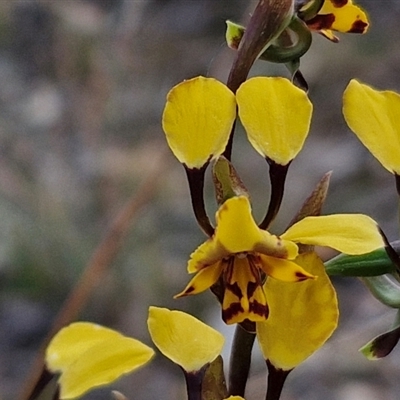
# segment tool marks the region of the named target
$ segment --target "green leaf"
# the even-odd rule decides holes
[[[383,276],[367,277],[360,278],[370,291],[372,295],[382,303],[390,307],[395,308],[400,308],[400,284],[393,276],[389,275],[381,275]]]
[[[341,254],[324,263],[328,274],[328,275],[362,277],[372,277],[395,272],[395,267],[387,255],[385,248],[380,248],[369,253],[361,255],[349,255]]]

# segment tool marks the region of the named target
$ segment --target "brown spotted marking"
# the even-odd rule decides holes
[[[345,6],[348,2],[348,0],[331,0],[332,5],[336,8],[340,8]]]
[[[318,15],[316,16],[307,22],[307,26],[308,25],[310,29],[317,30],[317,31],[331,28],[335,20],[335,15],[331,13],[332,14]]]
[[[260,285],[256,282],[248,282],[247,289],[247,296],[249,300],[254,294],[256,290],[259,286]]]
[[[239,314],[244,313],[244,310],[240,303],[231,303],[227,309],[222,309],[222,317],[224,322],[228,324],[232,319],[235,316]]]
[[[243,296],[242,292],[237,282],[232,283],[234,284],[226,283],[226,290],[228,290],[230,291],[240,300]]]
[[[267,319],[269,314],[269,308],[267,304],[262,304],[255,300],[253,300],[250,304],[249,311],[261,316]]]
[[[368,23],[362,21],[362,20],[358,20],[354,22],[351,28],[348,32],[355,33],[361,33],[361,34],[365,32],[368,26]]]
[[[190,295],[195,289],[195,288],[194,286],[191,286],[182,294],[186,296],[186,295]]]
[[[298,283],[299,282],[309,279],[309,277],[304,275],[304,274],[300,272],[296,272],[295,275],[298,279]]]

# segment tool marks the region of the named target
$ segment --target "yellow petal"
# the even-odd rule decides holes
[[[165,308],[149,307],[148,328],[153,341],[160,351],[168,358],[182,367],[185,371],[190,372],[198,371],[205,365],[213,361],[221,352],[224,342],[224,337],[217,331],[190,315],[179,311],[172,311]]]
[[[326,273],[321,260],[313,253],[307,253],[299,256],[295,261],[319,279],[311,280],[312,279],[297,283],[287,283],[272,279],[268,279],[264,287],[270,309],[270,315],[266,322],[257,323],[257,336],[264,358],[269,360],[275,367],[285,370],[291,370],[319,349],[331,335],[337,326],[338,314],[337,300],[335,292]]]
[[[228,398],[224,400],[244,400],[244,398],[240,396],[231,396]]]
[[[83,353],[80,358],[62,373],[59,382],[61,388],[60,395],[60,399],[72,399],[82,395],[89,390],[93,388],[109,384],[120,378],[122,376],[133,371],[147,363],[154,356],[154,351],[137,340],[126,337],[120,337],[118,340],[110,339],[100,343]]]
[[[60,381],[60,399],[71,399],[82,395],[91,389],[111,383],[125,374],[129,373],[147,363],[154,354],[153,350],[139,341],[124,336],[117,332],[95,324],[85,323],[74,323],[60,331],[53,339],[46,351],[46,363],[51,371],[61,371]]]
[[[229,256],[230,252],[227,250],[216,240],[214,234],[214,237],[208,240],[201,245],[191,254],[190,259],[188,263],[187,269],[189,273],[197,272],[210,266]]]
[[[276,236],[271,234],[266,231],[259,229],[252,216],[249,199],[245,196],[236,196],[225,201],[216,213],[217,226],[213,237],[204,243],[191,255],[191,259],[188,264],[188,272],[192,273],[201,269],[233,254],[248,252],[259,252],[263,254],[284,258],[296,258],[298,249],[294,243],[282,240]]]
[[[87,322],[76,322],[62,329],[54,336],[46,350],[46,364],[50,371],[55,372],[59,372],[64,370],[79,358],[83,352],[92,347],[96,346],[97,344],[109,339],[113,339],[118,340],[122,335],[118,332],[108,328],[95,324]]]
[[[292,225],[281,237],[285,239],[304,244],[311,245],[327,246],[349,255],[354,255],[367,253],[385,245],[376,222],[368,216],[360,214],[336,214],[327,216],[307,217]]]
[[[284,282],[297,282],[302,281],[306,279],[314,279],[315,277],[306,271],[301,267],[294,262],[288,260],[262,255],[258,255],[259,259],[257,264],[267,275]]]
[[[393,173],[400,174],[400,97],[397,93],[390,91],[377,91],[366,85],[362,84],[355,80],[351,80],[344,93],[343,102],[343,113],[346,121],[351,130],[356,134],[361,141],[368,149],[381,163],[388,170]]]
[[[343,1],[331,0],[326,0],[323,6],[319,12],[317,18],[319,17],[324,23],[320,29],[332,29],[339,32],[362,33],[366,32],[369,24],[368,19],[364,11],[360,7],[353,5],[352,0]]]
[[[236,116],[236,104],[234,94],[222,83],[212,78],[196,77],[176,85],[168,94],[162,122],[168,143],[171,149],[180,162],[191,168],[201,168],[208,161],[222,154],[227,144],[232,126]]]
[[[334,35],[332,30],[326,29],[322,29],[318,31],[320,32],[319,33],[325,37],[329,40],[333,42],[337,43],[339,42],[339,38],[335,35]]]
[[[182,292],[174,296],[174,298],[179,298],[184,296],[197,294],[202,292],[206,290],[212,286],[216,282],[220,276],[224,267],[224,263],[222,261],[207,267],[199,271]]]
[[[302,148],[309,130],[312,112],[312,105],[305,92],[295,86],[288,80],[284,78],[258,77],[248,80],[241,85],[236,94],[239,110],[239,115],[250,141],[253,146],[262,156],[267,157],[279,164],[286,165],[295,157]]]
[[[251,321],[264,321],[268,316],[268,308],[264,292],[263,292],[261,279],[259,270],[254,263],[252,255],[244,255],[231,258],[229,266],[224,273],[225,289],[222,307],[222,314],[224,322],[228,324],[239,323],[247,319]]]

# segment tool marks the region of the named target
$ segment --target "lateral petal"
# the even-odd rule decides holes
[[[325,216],[307,217],[292,225],[281,237],[285,239],[304,244],[324,246],[330,247],[346,254],[354,255],[367,253],[384,246],[384,242],[377,224],[373,219],[365,215],[359,214],[335,214]]]
[[[190,315],[180,311],[172,311],[165,308],[149,307],[148,328],[151,336],[154,343],[163,354],[172,361],[180,366],[187,372],[192,372],[199,371],[202,367],[211,362],[221,353],[224,342],[224,338],[222,334]]]
[[[378,91],[353,79],[351,80],[344,93],[343,98],[343,112],[345,120],[350,128],[368,149],[380,162],[384,167],[392,173],[400,174],[400,95],[391,91]]]
[[[75,322],[62,329],[54,336],[46,350],[46,366],[53,372],[60,372],[64,370],[73,363],[88,349],[97,345],[97,344],[109,339],[113,339],[118,340],[122,335],[118,332],[109,328],[96,324],[88,322]]]
[[[174,298],[178,298],[183,297],[188,295],[192,295],[200,293],[206,290],[212,286],[216,282],[220,276],[223,270],[225,262],[221,261],[215,264],[202,269],[197,273],[182,292],[174,296]]]
[[[288,80],[284,78],[268,77],[255,77],[246,81],[241,85],[236,94],[239,111],[239,116],[248,136],[250,143],[263,157],[267,157],[280,165],[286,165],[298,154],[302,147],[309,131],[312,112],[312,105],[305,92],[295,86]]]
[[[199,77],[181,82],[175,86],[168,94],[162,120],[163,127],[169,146],[178,160],[189,168],[201,168],[211,159],[217,157],[223,153],[229,138],[231,129],[236,116],[236,103],[234,94],[222,83],[212,78]]]
[[[302,281],[308,279],[313,279],[316,277],[309,273],[296,263],[292,261],[287,260],[263,255],[259,255],[259,263],[256,264],[269,276],[278,280],[286,282],[297,282]]]
[[[137,340],[123,336],[118,332],[99,325],[85,322],[76,322],[62,329],[53,339],[46,350],[46,364],[51,371],[61,372],[60,381],[60,399],[72,399],[82,395],[91,389],[108,384],[147,363],[154,356],[154,351],[150,348]]]
[[[150,348],[137,340],[122,336],[118,340],[110,339],[100,343],[84,352],[79,358],[62,373],[59,382],[61,388],[60,393],[60,399],[73,399],[84,394],[90,389],[109,384],[126,374],[131,372],[147,363],[154,356],[154,351]]]

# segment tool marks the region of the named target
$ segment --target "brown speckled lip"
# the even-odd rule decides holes
[[[358,20],[354,22],[351,28],[348,32],[355,33],[363,33],[365,32],[368,25],[368,24],[360,20]]]
[[[348,2],[348,0],[331,0],[332,3],[334,7],[339,8],[344,7]]]
[[[326,14],[322,15],[318,15],[311,19],[311,20],[307,21],[307,25],[311,28],[309,29],[317,30],[330,29],[332,26],[335,20],[335,18],[334,14]]]

